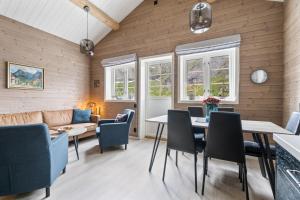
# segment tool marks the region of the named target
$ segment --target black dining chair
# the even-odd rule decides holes
[[[234,112],[234,108],[232,107],[218,107],[218,111],[223,112]]]
[[[249,156],[260,157],[258,158],[263,158],[261,150],[259,144],[254,134],[253,137],[254,141],[244,141],[245,150],[245,154]],[[293,112],[291,115],[285,128],[286,129],[296,135],[299,135],[300,133],[300,112]],[[276,150],[275,145],[270,145],[271,154],[273,159],[275,160],[276,158]]]
[[[191,117],[204,117],[204,113],[203,108],[202,106],[189,106],[188,109],[189,112]],[[205,129],[203,128],[197,127],[193,127],[193,131],[195,135],[196,133],[196,137],[201,137],[205,138]]]
[[[204,117],[204,113],[203,108],[202,106],[189,106],[188,109],[189,113],[190,111],[190,116],[193,117]]]
[[[195,183],[195,191],[197,194],[197,154],[203,152],[205,145],[205,141],[201,138],[197,138],[193,132],[193,129],[190,114],[188,111],[178,110],[168,110],[168,127],[167,144],[164,164],[163,175],[162,179],[164,182],[167,161],[168,153],[171,149],[174,150],[189,153],[194,155],[194,163]]]
[[[202,195],[204,195],[205,180],[208,170],[208,159],[209,157],[233,162],[237,163],[242,167],[243,187],[243,191],[246,186],[246,196],[247,200],[249,199],[247,177],[247,171],[244,147],[242,127],[241,123],[240,114],[236,113],[224,112],[212,112],[210,116],[210,120],[208,130],[206,145],[204,152],[203,177],[202,191]]]

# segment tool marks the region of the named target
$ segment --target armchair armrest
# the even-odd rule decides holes
[[[115,119],[103,119],[98,122],[98,126],[103,125],[101,124],[114,123],[115,121]]]
[[[90,121],[94,123],[98,124],[98,123],[100,120],[100,115],[94,115],[92,114],[90,118]]]
[[[68,135],[65,133],[63,133],[51,141],[50,151],[51,157],[51,183],[58,177],[62,170],[66,167],[68,160]]]

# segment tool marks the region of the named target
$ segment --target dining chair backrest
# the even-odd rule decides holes
[[[203,108],[202,106],[189,106],[188,109],[189,113],[190,111],[190,116],[193,117],[204,117],[204,113]]]
[[[168,110],[168,131],[167,144],[168,148],[190,153],[195,153],[195,140],[193,132],[191,119],[190,114],[188,111],[178,110]]]
[[[234,112],[234,108],[232,107],[218,107],[218,111],[225,112]]]
[[[291,132],[295,134],[295,135],[299,135],[300,133],[300,112],[293,112],[290,117],[286,126],[286,129]]]
[[[212,112],[210,116],[210,120],[208,129],[206,149],[205,150],[205,155],[209,157],[240,163],[244,163],[245,161],[244,145],[243,141],[243,137],[241,121],[239,113],[221,112]]]

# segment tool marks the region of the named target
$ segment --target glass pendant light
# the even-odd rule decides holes
[[[87,55],[92,56],[94,55],[94,45],[93,41],[89,40],[88,37],[88,16],[89,8],[88,6],[84,6],[84,8],[82,8],[86,11],[87,15],[87,37],[86,39],[82,39],[80,42],[80,52]]]
[[[193,33],[198,34],[208,31],[212,24],[212,9],[210,4],[206,2],[198,2],[197,4],[193,5],[192,9],[190,13],[190,28]]]

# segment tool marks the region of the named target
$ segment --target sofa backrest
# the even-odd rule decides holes
[[[10,194],[26,192],[30,191],[34,188],[40,188],[50,184],[51,179],[50,178],[51,172],[50,163],[51,165],[50,154],[50,141],[51,141],[47,125],[43,124],[36,124],[34,125],[4,126],[0,126],[0,190],[0,194]]]
[[[0,114],[0,126],[8,126],[19,125],[34,124],[43,123],[43,119],[42,112],[36,111],[38,112],[29,112],[10,114]]]
[[[43,111],[43,115],[44,123],[46,123],[49,127],[53,127],[58,126],[68,125],[72,123],[73,111],[72,109],[69,109],[67,110],[48,111]]]

